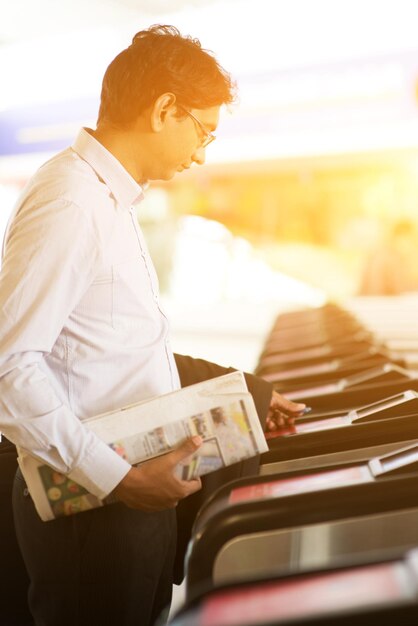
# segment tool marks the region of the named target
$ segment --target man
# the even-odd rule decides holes
[[[104,76],[97,130],[82,129],[73,146],[54,157],[37,172],[24,191],[6,234],[0,289],[1,311],[0,428],[13,443],[27,450],[101,498],[114,491],[121,503],[46,523],[40,522],[20,472],[16,476],[13,499],[17,536],[30,578],[29,602],[36,624],[50,626],[110,624],[144,626],[151,624],[170,601],[176,530],[174,508],[179,501],[201,489],[200,480],[181,481],[172,473],[177,463],[200,447],[200,438],[190,439],[172,453],[134,468],[82,426],[84,418],[174,390],[180,386],[208,378],[227,371],[213,364],[171,354],[167,321],[160,307],[157,280],[133,207],[140,201],[149,180],[168,180],[194,163],[204,164],[206,147],[213,140],[221,105],[233,101],[233,85],[229,76],[197,40],[182,36],[174,27],[156,26],[136,34],[131,45],[114,59]],[[264,381],[259,381],[271,424],[281,413],[296,414],[302,408],[274,394]]]

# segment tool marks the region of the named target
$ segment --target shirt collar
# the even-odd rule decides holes
[[[116,158],[98,141],[90,134],[89,129],[82,128],[79,133],[74,142],[72,148],[78,155],[90,165],[109,188],[116,201],[124,208],[128,209],[143,199],[145,190],[149,184],[139,185]]]

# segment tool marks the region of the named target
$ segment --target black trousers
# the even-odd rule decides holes
[[[0,444],[0,626],[33,626],[33,620],[27,604],[27,592],[29,581],[25,566],[23,562],[17,542],[15,533],[12,508],[12,486],[17,467],[16,451],[13,445],[3,438]]]
[[[152,626],[171,603],[173,567],[176,544],[176,531],[175,510],[168,510],[157,513],[146,513],[131,509],[119,503],[48,522],[40,521],[19,469],[14,480],[13,504],[16,532],[20,548],[30,577],[29,604],[37,626]]]

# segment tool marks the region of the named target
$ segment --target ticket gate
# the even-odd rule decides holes
[[[255,371],[256,375],[261,375],[265,372],[274,371],[285,371],[292,368],[312,365],[335,359],[351,357],[356,358],[363,354],[365,359],[370,357],[377,353],[386,354],[391,361],[391,353],[383,346],[373,344],[369,341],[351,342],[347,343],[325,344],[305,349],[300,349],[279,353],[270,353],[266,352],[261,355],[258,366]]]
[[[343,323],[347,321],[355,321],[358,323],[356,314],[344,308],[332,306],[330,307],[322,307],[310,309],[304,309],[280,314],[273,323],[270,333],[278,331],[283,331],[287,330],[291,331],[296,328],[303,329],[315,324],[318,328],[325,327],[331,323],[339,322]]]
[[[408,372],[408,377],[401,377],[397,380],[393,381],[386,381],[381,379],[378,375],[363,382],[348,386],[339,391],[329,391],[323,390],[322,396],[317,390],[313,395],[304,395],[302,401],[313,409],[314,413],[320,413],[328,411],[338,411],[349,410],[363,405],[372,402],[380,400],[386,397],[409,389],[418,390],[418,380],[412,372]],[[288,397],[288,393],[281,394]]]
[[[392,364],[399,367],[399,362],[390,361],[387,357],[377,355],[368,359],[337,359],[314,365],[295,368],[286,371],[266,373],[262,375],[264,379],[272,383],[277,391],[286,394],[319,386],[338,383],[351,377],[371,369]]]
[[[332,358],[326,358],[316,359],[305,362],[300,362],[288,364],[284,367],[275,365],[273,361],[270,365],[266,364],[257,368],[257,375],[262,377],[274,383],[285,382],[302,382],[304,379],[313,380],[317,377],[322,379],[328,376],[336,377],[337,372],[340,378],[355,372],[362,368],[365,369],[388,362],[404,367],[406,362],[398,357],[393,357],[387,352],[373,348],[369,349]]]
[[[333,567],[341,559],[356,555],[376,553],[380,554],[385,550],[411,548],[418,544],[418,445],[414,444],[363,463],[331,466],[308,472],[298,472],[234,481],[219,489],[205,504],[197,517],[187,556],[187,593],[201,584],[217,584],[248,577],[264,576],[279,569],[286,573],[304,571],[311,567]]]
[[[324,306],[314,308],[295,310],[281,313],[276,319],[273,325],[273,329],[282,328],[293,328],[296,326],[303,326],[308,323],[312,323],[323,324],[330,320],[345,319],[348,317],[354,318],[358,317],[354,313],[333,303],[326,303]]]
[[[364,330],[364,327],[357,321],[353,319],[347,319],[343,321],[340,320],[327,322],[326,326],[313,323],[300,327],[299,326],[292,329],[273,329],[267,339],[268,344],[276,343],[280,346],[294,346],[302,344],[314,344],[330,342],[337,340],[345,336],[351,335]]]
[[[342,426],[382,420],[397,417],[401,417],[409,415],[418,415],[418,392],[413,390],[409,390],[383,399],[348,411],[310,412],[295,419],[294,423],[280,429],[266,434],[266,439],[273,440],[280,436],[293,435],[309,432],[315,432],[331,428],[336,428]]]
[[[333,382],[325,382],[315,385],[298,387],[284,393],[288,399],[303,400],[308,397],[313,398],[330,394],[337,394],[342,391],[350,389],[358,389],[367,384],[386,383],[405,381],[418,380],[414,372],[400,367],[392,363],[385,363],[376,367],[361,371]],[[279,391],[284,392],[280,389]]]
[[[331,325],[340,324],[363,324],[355,313],[339,306],[332,306],[330,307],[324,307],[294,311],[280,314],[276,319],[271,327],[270,334],[277,332],[291,332],[297,329],[304,331],[304,329],[309,329],[314,326],[320,329],[327,328]]]
[[[213,589],[202,589],[194,593],[169,626],[332,626],[369,626],[373,625],[388,626],[398,623],[404,626],[415,626],[418,622],[418,549],[407,552],[373,559],[352,559],[332,569],[316,569],[303,574],[277,575],[217,586]]]
[[[268,338],[265,349],[262,354],[263,357],[268,355],[288,353],[288,352],[308,349],[322,346],[326,344],[337,346],[341,344],[353,343],[353,348],[367,345],[376,345],[373,335],[364,329],[360,329],[350,333],[343,329],[336,330],[334,333],[329,334],[323,333],[313,333],[309,339],[301,335],[297,338],[291,341],[285,341],[284,339]]]
[[[263,475],[299,470],[307,470],[328,464],[335,465],[352,461],[363,461],[390,451],[418,440],[418,391],[409,390],[341,414],[331,413],[311,417],[297,418],[294,425],[266,435],[269,442],[269,451],[262,455],[259,473]]]

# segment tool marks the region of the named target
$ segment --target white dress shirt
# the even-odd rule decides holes
[[[142,189],[111,153],[83,128],[72,147],[60,153],[41,167],[24,190],[6,233],[0,282],[0,429],[9,439],[82,485],[99,497],[104,497],[117,485],[130,468],[129,464],[82,425],[83,419],[180,388],[179,377],[168,339],[168,322],[160,307],[157,277],[137,221],[133,205],[143,198]]]

